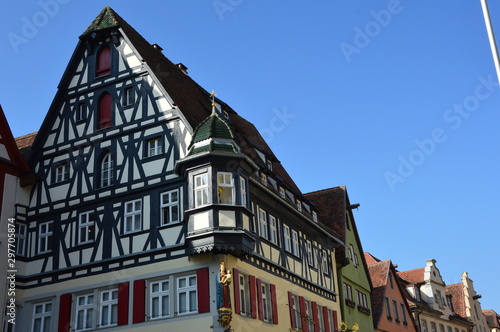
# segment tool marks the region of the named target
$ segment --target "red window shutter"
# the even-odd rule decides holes
[[[257,318],[256,299],[256,280],[255,276],[249,275],[250,299],[250,306],[251,316],[254,320],[255,319]]]
[[[328,316],[329,311],[327,307],[325,305],[323,308],[323,317],[325,329],[325,332],[334,332],[330,330],[329,319],[329,314]]]
[[[129,284],[130,283],[126,282],[124,283],[120,283],[118,286],[118,320],[117,324],[120,326],[121,325],[127,325],[128,323],[129,309]]]
[[[109,127],[111,126],[112,118],[112,97],[109,93],[105,93],[100,97],[99,102],[99,127],[100,129]]]
[[[110,74],[111,70],[111,50],[109,46],[105,46],[100,49],[100,50],[97,56],[97,68],[96,72],[98,77]]]
[[[334,330],[337,331],[338,331],[338,320],[337,311],[333,310],[333,316]]]
[[[318,307],[316,302],[312,302],[312,312],[314,324],[314,332],[320,332],[320,327],[318,313]]]
[[[239,270],[233,268],[233,275],[234,295],[234,303],[235,311],[236,315],[241,313],[241,306],[240,289]]]
[[[258,316],[259,320],[264,320],[264,309],[262,291],[262,281],[259,279],[256,280],[257,290],[257,296],[258,312]]]
[[[198,313],[210,312],[210,301],[209,278],[209,268],[205,268],[197,270],[197,285],[198,307]]]
[[[133,286],[133,323],[139,323],[145,321],[146,313],[146,288],[145,290],[146,284],[146,280],[135,280]]]
[[[70,332],[71,312],[72,294],[68,293],[69,294],[65,294],[61,295],[60,300],[59,313],[58,328],[58,332]]]
[[[274,324],[278,324],[278,310],[277,303],[276,290],[276,286],[273,284],[271,284],[270,287],[271,298],[272,312],[273,322]]]
[[[307,314],[305,301],[304,297],[301,296],[299,297],[300,313],[302,323],[301,324],[303,332],[309,332],[308,329],[308,323],[306,318],[306,314]]]
[[[292,328],[296,328],[297,327],[295,319],[294,300],[293,295],[289,290],[288,293],[288,301],[289,309],[291,324]]]

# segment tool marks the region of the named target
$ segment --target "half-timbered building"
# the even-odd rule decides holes
[[[106,6],[82,35],[60,82],[57,93],[32,146],[28,161],[37,176],[26,204],[15,217],[26,231],[19,258],[17,331],[43,332],[54,331],[137,331],[145,328],[149,331],[285,331],[292,330],[333,332],[337,325],[339,310],[335,247],[343,245],[331,229],[319,221],[317,208],[303,195],[254,126],[213,94],[206,91],[187,75],[186,68],[167,59],[158,45],[152,45],[110,8]]]

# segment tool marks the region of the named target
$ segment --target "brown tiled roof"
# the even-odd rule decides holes
[[[211,105],[210,94],[187,75],[176,65],[163,55],[160,49],[154,47],[148,42],[122,18],[109,7],[105,7],[96,19],[81,37],[81,39],[90,38],[90,32],[96,29],[121,28],[125,35],[131,42],[139,54],[158,79],[174,102],[175,106],[179,108],[193,129],[211,114]],[[302,193],[278,160],[272,151],[253,124],[242,118],[237,113],[221,100],[216,100],[229,115],[229,119],[239,141],[237,142],[245,153],[258,164],[262,165],[260,158],[254,150],[256,148],[268,156],[273,162],[273,173],[284,181],[284,186],[298,194]],[[104,26],[101,22],[107,22]],[[103,17],[108,19],[103,21]]]
[[[390,267],[390,260],[375,262],[370,264],[367,259],[368,269],[373,287],[371,296],[372,310],[373,319],[375,326],[377,326],[383,311],[386,289]],[[365,252],[365,260],[367,256]],[[373,256],[367,254],[371,257]]]
[[[455,313],[464,318],[468,317],[467,316],[466,311],[465,300],[465,296],[463,288],[463,286],[460,282],[459,284],[455,284],[449,285],[446,286],[446,294],[451,296],[452,303],[453,307]]]
[[[493,328],[500,329],[500,315],[499,315],[493,310],[483,310],[484,315],[485,314],[487,321],[488,327],[491,329],[495,329]]]
[[[35,139],[38,132],[34,132],[26,135],[20,136],[15,138],[16,144],[19,150],[20,149],[27,148],[31,147]]]
[[[375,257],[369,253],[367,252],[364,253],[364,254],[367,265],[376,263],[381,262],[381,260]]]
[[[340,240],[345,241],[346,209],[346,193],[345,186],[341,186],[304,194],[304,196],[314,204],[318,210],[318,221],[334,231],[338,235]]]
[[[411,283],[416,283],[423,282],[424,280],[424,272],[425,268],[420,268],[416,269],[398,272],[398,275],[406,281],[410,282]]]

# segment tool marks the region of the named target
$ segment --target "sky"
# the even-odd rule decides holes
[[[500,90],[479,0],[318,0],[314,1],[214,0],[174,1],[170,0],[126,1],[25,0],[4,2],[0,16],[0,101],[15,137],[38,131],[54,97],[60,80],[82,33],[105,6],[109,5],[151,43],[158,43],[167,57],[175,63],[181,62],[188,67],[190,76],[209,92],[213,90],[241,116],[254,123],[303,193],[345,185],[352,203],[361,204],[354,214],[364,250],[383,260],[390,259],[401,271],[424,267],[427,259],[435,259],[446,284],[459,283],[462,272],[467,271],[481,297],[482,308],[500,311],[499,263],[500,205],[498,166],[500,162]],[[500,37],[500,1],[489,0],[493,27]]]

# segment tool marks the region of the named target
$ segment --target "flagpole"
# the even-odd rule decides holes
[[[496,70],[498,80],[500,83],[500,63],[498,51],[495,39],[492,25],[488,7],[487,2],[487,0],[481,0],[482,8],[486,26],[487,31],[494,62]]]

